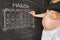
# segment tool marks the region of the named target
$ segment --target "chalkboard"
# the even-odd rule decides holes
[[[21,29],[19,28],[31,27],[35,27],[34,22],[34,18],[30,13],[29,15],[30,10],[26,9],[6,9],[3,11],[4,17],[4,25],[3,29],[4,31],[10,29],[14,29],[18,28]]]
[[[41,5],[39,3],[41,2],[38,0],[33,1],[35,0],[0,0],[0,6],[1,4],[0,9],[0,40],[40,40],[41,39],[41,35],[42,31],[41,33],[42,29],[41,20],[40,18],[36,18],[34,17],[30,14],[29,13],[29,12],[34,10],[35,11],[38,13],[39,12],[40,12],[40,10]],[[42,11],[41,10],[41,12],[42,12]],[[38,11],[38,10],[39,10],[39,11]]]

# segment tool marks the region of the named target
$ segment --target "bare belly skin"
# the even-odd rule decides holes
[[[49,16],[51,14],[49,13],[45,13],[47,14],[43,17],[42,24],[44,28],[44,29],[49,30],[51,30],[57,28],[59,25],[60,27],[60,19],[54,19]]]

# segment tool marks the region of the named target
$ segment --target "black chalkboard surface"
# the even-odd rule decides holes
[[[38,0],[34,1],[30,0],[32,1],[26,0],[0,0],[0,40],[40,40],[41,36],[42,27],[40,27],[41,25],[41,20],[36,20],[40,18],[35,19],[31,14],[28,13],[33,10],[35,11],[41,9],[39,8],[40,6],[39,2],[40,3],[42,3],[38,1],[40,0],[36,1]],[[35,2],[36,2],[36,3],[35,4]],[[35,9],[36,9],[37,10],[35,10]],[[38,13],[38,12],[37,11],[37,13]],[[39,24],[38,25],[38,23],[39,23]]]

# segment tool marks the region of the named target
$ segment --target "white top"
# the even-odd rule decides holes
[[[56,28],[58,29],[50,30],[43,30],[42,35],[42,36],[41,40],[60,40],[60,28]]]

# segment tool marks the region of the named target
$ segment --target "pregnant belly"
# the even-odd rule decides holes
[[[44,29],[49,30],[54,29],[59,26],[60,26],[60,19],[53,19],[48,16],[50,15],[45,15],[47,16],[43,17],[42,24],[44,28]]]

